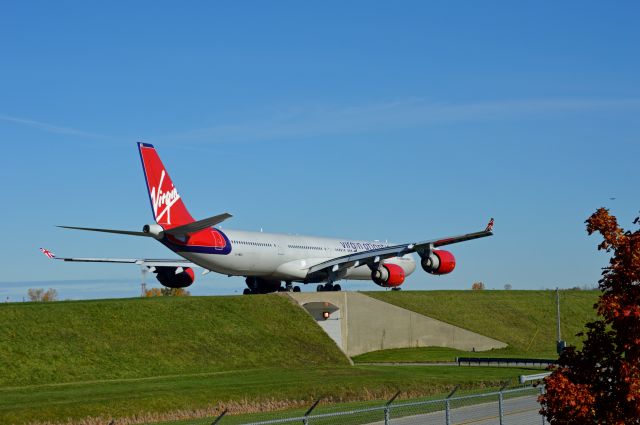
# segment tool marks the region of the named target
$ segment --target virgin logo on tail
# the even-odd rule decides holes
[[[171,190],[167,192],[163,192],[162,187],[166,173],[162,170],[159,183],[157,187],[156,186],[152,187],[150,195],[152,200],[154,214],[157,222],[160,222],[162,218],[166,215],[166,223],[171,225],[171,208],[180,198],[176,188],[172,185]],[[163,208],[159,214],[158,212],[159,208]]]

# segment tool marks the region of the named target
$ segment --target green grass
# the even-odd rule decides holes
[[[532,372],[528,369],[411,366],[401,367],[375,366],[338,366],[334,367],[264,369],[130,380],[120,380],[19,387],[7,387],[0,389],[0,423],[14,423],[23,424],[38,420],[60,421],[65,419],[101,416],[105,418],[128,417],[146,412],[167,412],[202,408],[232,401],[250,400],[255,403],[261,401],[267,404],[273,400],[302,401],[304,405],[310,405],[316,398],[324,398],[332,402],[367,399],[384,400],[400,389],[406,397],[425,396],[444,393],[458,383],[462,389],[494,387],[507,379],[514,383],[518,375]]]
[[[431,291],[425,292],[411,291],[367,292],[366,294],[375,298],[499,340],[508,344],[508,348],[475,353],[437,347],[388,350],[364,354],[356,357],[353,361],[362,362],[386,361],[390,362],[453,361],[456,356],[490,356],[497,357],[520,356],[556,359],[556,328],[555,291],[469,291]],[[584,329],[584,324],[596,318],[595,311],[592,307],[599,295],[599,291],[584,291],[566,290],[561,292],[561,327],[562,337],[570,344],[580,345],[580,339],[574,336]]]
[[[370,423],[382,421],[383,415],[382,409],[386,404],[388,399],[381,398],[373,400],[332,403],[327,403],[325,399],[320,399],[319,403],[312,412],[311,416],[340,413],[363,409],[379,408],[376,411],[343,416],[343,422],[351,424]],[[299,418],[305,415],[312,403],[308,403],[302,407],[255,413],[227,414],[223,420],[222,425],[235,425],[279,419]],[[410,415],[414,415],[418,412],[438,411],[444,409],[444,403],[438,403],[416,408],[412,407],[407,408],[398,406],[405,403],[426,402],[436,400],[442,400],[450,394],[452,385],[446,391],[425,396],[413,397],[401,392],[391,405],[396,407],[392,416],[396,418]],[[502,386],[488,386],[470,388],[462,387],[456,390],[454,397],[465,397],[471,395],[477,395],[478,399],[466,399],[463,404],[468,405],[487,402],[487,398],[482,396],[490,392],[497,392]],[[188,419],[153,422],[148,422],[144,425],[209,425],[219,416],[217,414],[196,419]],[[522,392],[505,394],[503,398],[507,399],[524,395],[535,395],[540,391],[536,388],[531,388]],[[336,424],[338,419],[334,418],[313,419],[309,422],[314,424],[321,423]],[[522,388],[521,384],[507,387],[507,389]],[[495,395],[492,400],[496,400]]]
[[[163,297],[143,299],[105,300],[70,302],[0,304],[0,387],[26,385],[187,374],[274,367],[283,365],[310,366],[347,365],[348,361],[343,354],[316,324],[311,317],[285,297],[273,295],[249,297]]]
[[[349,366],[345,356],[305,312],[283,296],[273,294],[268,296],[163,298],[41,303],[0,304],[0,424],[22,424],[38,421],[60,421],[90,417],[116,418],[148,413],[163,413],[209,408],[231,403],[237,411],[264,411],[293,407],[299,410],[322,396],[326,403],[385,399],[401,389],[404,397],[420,397],[444,393],[456,383],[467,389],[489,388],[528,372],[524,369],[411,366]],[[511,346],[491,355],[553,356],[555,338],[553,293],[544,291],[495,291],[473,292],[436,291],[430,292],[371,293],[375,297],[507,342]],[[563,333],[567,337],[579,330],[584,322],[593,318],[591,307],[597,295],[592,292],[563,292]],[[414,361],[445,360],[456,355],[455,349],[427,349],[398,350],[366,354],[357,359],[380,356]]]

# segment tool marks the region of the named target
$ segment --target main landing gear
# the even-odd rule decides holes
[[[270,291],[273,292],[295,292],[293,293],[301,292],[301,288],[298,286],[294,286],[290,289],[288,289],[284,287],[281,287],[275,291]],[[246,287],[243,291],[243,295],[247,295],[258,294],[269,293],[267,292],[263,292],[255,291],[251,289],[247,288]]]
[[[254,277],[247,277],[246,280],[247,288],[244,289],[243,293],[244,295],[259,294],[263,294],[275,292],[301,292],[300,286],[293,286],[292,282],[287,281],[283,287],[280,281],[274,280],[270,280]]]
[[[341,286],[338,284],[325,283],[327,284],[317,286],[317,292],[332,291],[341,291]]]

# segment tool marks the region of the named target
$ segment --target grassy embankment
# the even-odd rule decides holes
[[[445,392],[455,383],[469,389],[496,385],[507,379],[515,380],[522,370],[437,368],[350,367],[346,358],[306,313],[283,296],[169,298],[4,304],[0,305],[0,423],[29,423],[39,421],[60,421],[87,417],[120,418],[141,415],[145,418],[178,418],[179,414],[202,415],[222,404],[232,407],[236,413],[304,406],[320,396],[329,401],[383,399],[401,388],[407,398]]]
[[[519,375],[533,372],[525,369],[497,368],[426,367],[415,366],[399,367],[378,366],[334,367],[259,369],[243,371],[130,380],[100,381],[59,385],[0,388],[0,423],[30,423],[43,420],[60,421],[70,418],[101,417],[106,425],[111,418],[130,418],[137,415],[143,423],[191,417],[210,417],[226,406],[234,414],[307,407],[321,397],[324,404],[360,400],[375,400],[379,402],[388,399],[398,390],[402,390],[402,399],[447,393],[455,385],[459,384],[461,389],[496,388],[505,380],[515,385]]]
[[[501,357],[557,358],[556,351],[556,314],[555,291],[506,291],[485,290],[481,291],[427,291],[369,292],[365,294],[375,298],[499,340],[508,344],[507,348],[482,352],[467,352],[441,347],[394,349],[367,353],[354,358],[354,362],[420,362],[453,361],[456,356]],[[595,311],[592,307],[599,295],[598,291],[561,290],[561,326],[562,338],[572,345],[580,345],[580,339],[574,336],[584,329],[584,323],[596,319]]]
[[[348,364],[343,355],[327,336],[319,330],[304,311],[292,305],[288,299],[279,296],[254,298],[253,297],[197,297],[83,301],[71,302],[1,304],[0,312],[0,386],[43,384],[198,373],[205,373],[268,367]]]

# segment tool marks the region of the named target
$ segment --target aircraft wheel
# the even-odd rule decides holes
[[[324,286],[322,285],[318,285],[317,288],[317,292],[321,292],[324,291]]]
[[[293,288],[293,292],[301,292],[301,288],[298,286],[294,286]]]
[[[339,284],[335,284],[332,289],[334,291],[341,291],[341,286]]]
[[[252,294],[252,292],[249,288],[245,288],[243,291],[243,295],[248,295]]]

